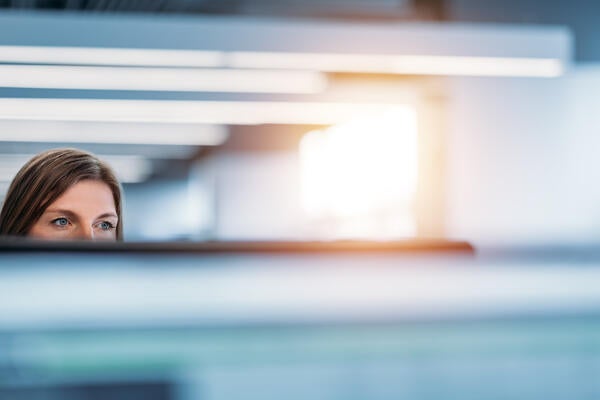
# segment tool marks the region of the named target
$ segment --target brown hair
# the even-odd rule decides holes
[[[106,183],[112,192],[118,219],[116,231],[117,240],[122,240],[123,234],[121,187],[113,172],[109,166],[92,154],[76,149],[65,148],[48,150],[35,156],[22,167],[13,180],[8,190],[0,215],[0,235],[27,236],[32,227],[42,215],[48,206],[64,193],[68,188],[82,180],[97,180]]]

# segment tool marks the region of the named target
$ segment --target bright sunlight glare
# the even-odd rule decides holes
[[[331,236],[374,238],[390,238],[413,236],[416,230],[413,206],[417,183],[418,152],[416,111],[411,106],[390,106],[376,114],[365,115],[327,129],[307,133],[300,143],[300,157],[302,168],[303,204],[309,218],[324,223]]]

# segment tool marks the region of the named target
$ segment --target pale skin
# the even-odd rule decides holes
[[[29,231],[28,237],[39,239],[54,240],[116,240],[116,227],[119,222],[112,193],[108,185],[101,181],[91,180],[83,180],[72,186],[51,204],[46,209],[42,215]]]

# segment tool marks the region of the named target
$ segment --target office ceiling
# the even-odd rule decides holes
[[[364,18],[414,20],[441,19],[444,0],[0,0],[0,7],[19,10],[29,9],[95,12],[126,12],[149,13],[261,15],[283,16],[347,18]]]
[[[575,34],[575,60],[580,61],[600,61],[600,26],[597,22],[597,17],[600,13],[600,2],[595,0],[388,0],[0,0],[0,9],[81,12],[133,13],[195,15],[202,14],[225,15],[246,15],[259,16],[365,20],[483,22],[500,23],[548,24],[568,26]]]
[[[402,0],[373,0],[369,1],[361,0],[326,0],[322,1],[310,0],[300,1],[288,0],[160,0],[2,0],[1,4],[5,7],[21,9],[26,8],[103,11],[179,12],[186,13],[219,11],[224,12],[231,12],[250,7],[278,7],[282,4],[293,7],[302,5],[306,8],[311,7],[365,7],[369,6],[395,8],[407,2]]]
[[[446,0],[447,20],[486,23],[503,23],[560,25],[569,27],[574,35],[575,60],[579,62],[600,62],[600,43],[598,39],[600,35],[600,25],[597,20],[600,13],[600,1],[594,0],[572,0],[568,1],[562,0]]]
[[[0,11],[37,11],[99,13],[137,13],[159,15],[235,15],[363,20],[380,21],[456,21],[568,25],[575,34],[576,61],[600,61],[600,43],[596,39],[600,34],[600,25],[596,21],[600,11],[600,2],[588,0],[501,0],[0,0]],[[207,150],[196,146],[125,146],[87,145],[88,150],[98,153],[140,154],[153,160],[153,170],[156,177],[167,177],[175,173],[183,173],[190,159],[201,157]],[[264,133],[264,140],[248,142],[248,136],[256,140],[257,135],[248,135],[249,128],[240,128],[231,132],[231,140],[224,147],[230,150],[246,149],[250,147],[255,151],[266,150],[257,144],[268,143],[271,147],[284,146],[289,143],[274,140],[270,132]],[[2,143],[0,153],[32,154],[49,144],[14,143]],[[285,140],[297,140],[299,133],[292,132]]]

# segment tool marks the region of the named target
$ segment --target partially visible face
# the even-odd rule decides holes
[[[65,239],[70,240],[117,240],[116,228],[119,222],[112,193],[108,185],[101,181],[91,180],[83,180],[72,186],[51,204],[47,208],[43,214],[28,233],[28,237],[40,239],[59,240]]]

